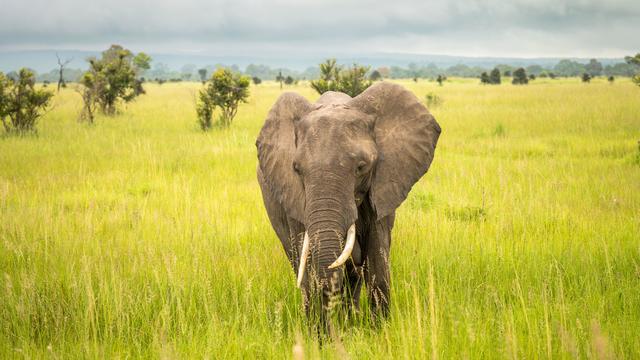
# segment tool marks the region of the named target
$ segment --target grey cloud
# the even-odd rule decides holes
[[[640,2],[633,0],[598,1],[590,0],[519,0],[507,2],[495,0],[431,1],[398,0],[385,2],[320,0],[310,1],[279,0],[257,1],[253,0],[219,1],[185,0],[181,1],[119,0],[88,2],[84,0],[23,0],[0,0],[0,6],[6,14],[29,14],[29,22],[20,16],[6,16],[0,24],[0,48],[80,46],[89,47],[112,42],[132,43],[170,50],[190,44],[193,48],[226,50],[244,45],[264,49],[311,49],[318,46],[338,50],[354,50],[375,46],[374,51],[435,52],[462,52],[466,49],[485,49],[485,56],[496,52],[517,55],[525,50],[555,56],[587,51],[596,52],[624,52],[640,48],[640,39],[630,35],[640,33]]]

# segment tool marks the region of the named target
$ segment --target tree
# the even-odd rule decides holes
[[[259,77],[254,76],[252,79],[252,80],[255,85],[259,85],[262,81]]]
[[[143,76],[151,67],[152,58],[144,52],[140,52],[133,57],[132,62],[133,67],[135,76],[134,90],[137,96],[146,93],[142,85],[144,81],[144,77]]]
[[[589,83],[592,78],[592,76],[588,73],[586,72],[582,74],[581,78],[582,82],[587,83]]]
[[[11,80],[0,72],[0,120],[7,134],[24,134],[30,132],[37,132],[37,121],[41,117],[48,106],[53,94],[45,90],[35,88],[35,75],[31,70],[24,68],[19,71],[17,80]]]
[[[602,74],[603,69],[603,65],[595,59],[590,59],[589,64],[588,62],[585,66],[585,71],[592,77],[598,76]]]
[[[528,68],[525,69],[527,73],[535,75],[540,75],[544,70],[545,69],[541,66],[536,64],[532,65],[526,67]]]
[[[145,72],[151,68],[151,64],[152,60],[150,56],[143,52],[141,52],[134,56],[132,61],[134,69],[136,73],[136,77],[140,78],[143,74]]]
[[[90,99],[98,104],[100,109],[104,114],[111,115],[115,114],[118,101],[128,102],[144,92],[141,81],[135,78],[145,66],[143,62],[134,63],[134,55],[128,50],[119,45],[112,45],[110,48],[103,52],[100,59],[94,58],[88,58],[90,66],[88,71],[84,73],[81,80],[81,84],[85,87],[85,91],[91,92],[91,96],[83,96],[83,99]]]
[[[80,83],[84,86],[78,90],[80,94],[83,101],[83,107],[80,114],[79,120],[88,122],[89,124],[93,124],[95,117],[95,115],[99,102],[97,98],[98,96],[99,87],[95,82],[96,77],[95,73],[90,72],[86,72],[82,77]]]
[[[206,68],[202,68],[198,70],[198,73],[203,84],[206,82],[207,78],[207,70]]]
[[[524,68],[517,68],[513,73],[513,75],[512,84],[517,85],[523,85],[528,84],[528,78],[526,72]]]
[[[536,79],[536,75],[534,74],[530,74],[529,76],[529,80],[532,81]]]
[[[369,76],[369,79],[372,81],[378,81],[382,79],[382,77],[381,73],[377,70],[373,70]]]
[[[639,53],[634,56],[627,56],[626,55],[625,60],[628,64],[640,66],[640,53]]]
[[[19,76],[18,72],[14,71],[11,71],[6,74],[6,76],[7,78],[15,82],[16,81],[18,81],[19,77]]]
[[[442,75],[438,75],[437,79],[436,80],[440,86],[442,86],[444,81],[446,81],[446,76]]]
[[[616,78],[612,75],[608,77],[608,82],[610,83],[614,83],[615,79]]]
[[[634,56],[629,56],[625,57],[625,61],[629,64],[635,66],[636,68],[640,67],[640,53],[639,53]],[[640,86],[640,74],[636,73],[632,78],[632,80],[636,85]]]
[[[284,80],[284,82],[286,85],[290,85],[294,83],[294,78],[291,76],[286,76]]]
[[[351,67],[345,69],[337,64],[335,59],[329,59],[320,65],[321,78],[311,82],[311,87],[316,90],[320,95],[328,91],[341,91],[353,97],[357,96],[371,85],[372,81],[366,78],[366,74],[369,70],[369,67],[362,66],[355,64]]]
[[[73,58],[71,59],[61,60],[57,53],[56,54],[57,60],[59,68],[58,70],[59,76],[57,88],[58,93],[59,92],[61,87],[66,87],[66,84],[64,78],[64,70],[67,65],[73,60]]]
[[[320,79],[310,82],[311,87],[315,90],[320,94],[329,91],[338,91],[339,86],[340,76],[341,67],[336,63],[336,59],[328,59],[319,65],[320,71]]]
[[[482,72],[481,77],[480,75],[481,84],[491,84],[489,76],[486,72]]]
[[[603,72],[607,75],[633,77],[637,70],[637,66],[631,64],[624,62],[626,63],[618,63],[611,65],[606,65]]]
[[[285,79],[280,70],[276,78],[276,81],[279,82],[280,86],[280,89],[284,88],[283,87],[283,83]]]
[[[510,77],[514,69],[511,65],[503,64],[499,64],[494,67],[498,68],[502,75],[506,77]]]
[[[555,65],[553,70],[557,75],[562,76],[578,76],[585,72],[585,67],[581,64],[572,60],[564,59],[559,62],[559,63]]]
[[[214,110],[219,107],[220,113],[218,120],[218,125],[222,127],[226,127],[230,126],[237,112],[240,102],[246,102],[249,95],[249,89],[250,81],[249,77],[241,75],[225,68],[218,68],[212,75],[204,89],[200,90],[199,97],[196,108],[198,116],[198,122],[203,131],[212,128],[212,119]]]
[[[500,70],[496,67],[490,72],[489,76],[489,80],[491,84],[500,84],[501,82],[501,77]]]
[[[7,115],[8,101],[8,92],[11,85],[11,80],[2,72],[0,72],[0,119],[4,119]]]
[[[347,69],[342,71],[340,75],[339,82],[339,91],[343,92],[347,94],[352,97],[354,97],[358,95],[371,86],[372,82],[366,78],[366,74],[369,70],[369,67],[361,66],[357,64],[353,64],[353,66]]]

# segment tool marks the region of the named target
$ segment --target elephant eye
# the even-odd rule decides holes
[[[296,172],[299,176],[301,173],[301,171],[299,165],[295,160],[293,163],[293,168],[294,172]]]
[[[360,174],[366,170],[367,163],[364,161],[360,161],[357,166],[357,172]]]

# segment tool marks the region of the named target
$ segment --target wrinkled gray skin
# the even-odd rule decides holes
[[[343,305],[357,308],[361,287],[365,282],[373,314],[384,316],[388,315],[390,302],[389,254],[396,209],[404,200],[414,183],[424,175],[430,166],[441,129],[433,117],[412,93],[395,84],[382,82],[374,85],[355,98],[336,92],[324,93],[314,105],[296,93],[285,93],[280,96],[269,113],[256,143],[259,161],[257,173],[269,219],[284,248],[295,274],[297,274],[304,232],[308,231],[310,238],[310,253],[301,287],[308,315],[319,315],[324,325],[334,297],[342,295]],[[356,243],[350,260],[341,268],[327,269],[342,252],[347,229],[356,222]]]

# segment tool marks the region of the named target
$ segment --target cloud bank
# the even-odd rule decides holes
[[[519,0],[507,2],[494,0],[428,1],[398,0],[391,1],[279,0],[204,0],[161,1],[139,0],[55,0],[0,0],[0,7],[5,15],[0,23],[0,49],[7,50],[67,48],[99,50],[114,42],[151,52],[176,52],[211,53],[227,55],[257,54],[340,53],[375,52],[431,53],[473,56],[514,56],[521,57],[576,56],[616,57],[640,51],[640,0],[595,1],[591,0]]]

